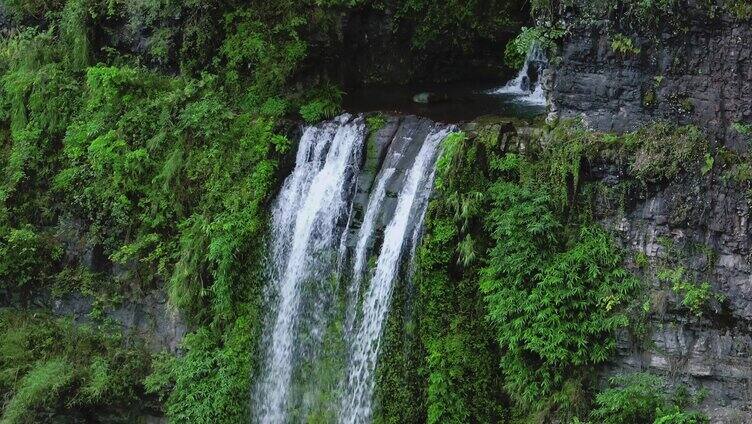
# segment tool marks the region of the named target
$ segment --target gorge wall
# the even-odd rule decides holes
[[[642,339],[622,333],[619,340],[619,353],[609,366],[607,375],[647,370],[668,375],[673,382],[709,390],[704,405],[713,422],[725,423],[750,422],[752,399],[752,302],[752,277],[749,182],[729,179],[730,163],[717,163],[705,176],[695,172],[669,184],[654,184],[643,194],[629,195],[622,213],[614,213],[601,198],[601,221],[618,235],[623,245],[644,263],[631,266],[650,285],[651,307],[648,338]],[[564,41],[561,61],[548,80],[552,117],[582,118],[588,127],[597,131],[626,132],[658,119],[704,127],[715,152],[734,151],[744,155],[749,149],[750,136],[736,129],[735,123],[750,124],[752,115],[752,26],[747,22],[722,13],[710,18],[705,7],[692,3],[687,9],[687,25],[677,30],[666,23],[659,32],[625,33],[634,40],[637,51],[618,53],[611,47],[617,24],[608,20],[575,28]],[[679,299],[659,274],[669,268],[682,268],[692,278],[709,282],[724,300],[714,302],[715,313],[698,317],[681,308]],[[623,165],[592,164],[590,178],[612,187],[627,178]]]
[[[684,123],[699,123],[708,128],[718,141],[732,148],[746,150],[746,140],[730,126],[736,122],[752,122],[752,43],[752,27],[749,22],[722,13],[710,18],[706,7],[698,2],[692,2],[682,11],[688,17],[680,29],[664,23],[660,32],[623,32],[632,39],[639,52],[618,53],[612,47],[613,34],[620,32],[611,21],[599,21],[592,25],[575,27],[563,43],[562,60],[555,73],[555,81],[551,86],[551,99],[555,113],[563,117],[583,116],[590,127],[597,130],[621,132],[634,129],[647,122],[657,119],[667,119]]]

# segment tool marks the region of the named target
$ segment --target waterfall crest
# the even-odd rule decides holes
[[[388,314],[392,292],[399,276],[409,271],[433,184],[434,169],[441,142],[453,128],[415,117],[391,118],[382,130],[369,136],[362,116],[343,115],[331,121],[306,128],[300,140],[294,169],[285,182],[273,206],[270,252],[268,300],[270,311],[263,339],[264,361],[253,388],[253,421],[261,423],[308,422],[312,416],[323,422],[360,423],[370,422],[375,373],[384,322]],[[329,340],[336,340],[345,346],[337,350]]]

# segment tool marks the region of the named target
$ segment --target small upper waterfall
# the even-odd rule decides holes
[[[434,168],[442,140],[451,131],[450,127],[415,117],[392,118],[380,132],[369,135],[362,116],[343,115],[331,121],[306,128],[300,140],[294,169],[285,182],[274,204],[272,216],[269,303],[271,311],[267,321],[263,344],[265,355],[253,392],[253,421],[263,423],[307,422],[315,419],[319,422],[370,423],[375,373],[382,333],[395,283],[409,270],[433,184]]]
[[[502,87],[491,91],[492,94],[510,94],[518,96],[517,100],[525,103],[539,105],[546,105],[546,100],[541,79],[543,71],[548,68],[548,60],[544,52],[537,43],[533,43],[530,48],[523,65],[516,77],[508,82]]]

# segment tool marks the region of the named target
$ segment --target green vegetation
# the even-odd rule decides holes
[[[496,38],[498,33],[516,25],[514,21],[517,11],[522,3],[511,2],[502,0],[450,0],[439,3],[432,0],[379,0],[375,2],[370,2],[363,0],[349,0],[353,3],[373,4],[373,7],[385,9],[395,8],[397,31],[400,26],[415,26],[412,42],[413,46],[422,50],[436,48],[443,44],[448,43],[463,50],[469,50],[477,40],[492,40]]]
[[[590,1],[572,0],[555,1],[551,0],[532,0],[531,5],[534,15],[544,15],[555,19],[563,6],[576,10],[578,19],[584,23],[593,22],[606,17],[610,17],[622,26],[639,31],[660,28],[668,23],[672,26],[686,18],[679,13],[681,4],[678,0],[646,0],[636,1],[594,0]],[[618,16],[613,16],[614,12],[618,12]]]
[[[538,27],[523,27],[520,33],[506,45],[505,52],[505,63],[510,67],[514,69],[521,68],[532,46],[536,44],[551,57],[555,57],[558,51],[558,42],[566,33],[565,29],[558,27],[548,27],[540,26]]]
[[[632,38],[630,38],[622,34],[614,34],[611,38],[611,49],[615,52],[620,54],[624,56],[629,55],[637,55],[641,52],[640,48],[635,46]]]
[[[666,123],[658,123],[640,129],[625,136],[624,141],[626,147],[634,152],[634,158],[630,164],[630,171],[639,179],[645,182],[667,181],[675,177],[683,170],[697,168],[706,151],[707,147],[705,136],[699,129],[693,126],[675,127]]]
[[[732,128],[737,132],[740,134],[748,136],[752,136],[752,124],[746,124],[742,122],[736,122],[732,124]]]
[[[709,303],[713,299],[719,302],[723,302],[724,298],[721,294],[714,293],[708,282],[697,283],[686,279],[686,270],[682,267],[673,269],[661,269],[657,276],[660,281],[670,282],[672,291],[682,297],[681,304],[689,309],[695,315],[700,316],[708,309]]]
[[[118,412],[118,408],[127,408],[134,414],[139,411],[133,409],[134,402],[143,397],[142,381],[149,369],[149,354],[137,344],[126,347],[123,343],[123,336],[113,329],[75,325],[68,320],[51,318],[40,313],[25,313],[13,310],[0,310],[0,399],[4,400],[0,421],[4,424],[39,422],[46,416],[58,414],[74,407],[79,413],[87,413],[93,416],[110,417],[111,422],[130,422],[130,415]],[[138,408],[147,409],[150,404],[141,404]]]
[[[506,390],[515,402],[517,411],[544,419],[547,415],[578,416],[584,405],[583,392],[587,373],[580,372],[586,367],[605,361],[614,347],[614,330],[629,326],[629,318],[624,312],[629,301],[639,290],[639,282],[621,268],[622,255],[607,233],[590,223],[590,214],[581,195],[580,165],[592,142],[587,133],[575,125],[564,124],[550,133],[548,146],[535,161],[516,155],[501,157],[495,166],[507,176],[490,186],[492,208],[485,225],[491,233],[494,243],[488,253],[487,265],[483,270],[480,285],[486,303],[488,318],[495,326],[497,339],[504,353],[501,361]]]
[[[702,400],[696,395],[693,399],[687,396],[685,390],[680,387],[672,396],[668,396],[665,382],[660,378],[650,374],[639,373],[630,375],[614,377],[610,381],[611,387],[598,394],[595,399],[596,407],[591,413],[590,417],[593,423],[610,424],[639,424],[643,423],[664,424],[704,424],[709,422],[708,418],[702,413],[685,410],[693,403],[698,403]]]
[[[280,164],[291,153],[289,118],[315,122],[339,113],[342,93],[321,69],[312,71],[307,60],[341,41],[341,15],[373,10],[386,16],[396,37],[409,40],[415,53],[440,48],[469,52],[479,39],[490,40],[518,27],[519,8],[512,2],[489,0],[437,3],[432,1],[276,0],[259,5],[236,1],[206,1],[148,0],[133,2],[102,0],[13,0],[3,3],[16,28],[0,38],[0,297],[24,306],[49,293],[57,299],[76,292],[93,297],[95,304],[90,318],[98,326],[117,303],[164,287],[172,306],[183,314],[194,330],[185,338],[180,356],[158,355],[153,373],[146,381],[147,395],[140,388],[122,396],[100,396],[116,405],[157,397],[171,422],[240,422],[249,416],[247,396],[257,364],[264,253],[268,203],[280,180]],[[103,406],[86,397],[101,392],[103,361],[110,361],[110,351],[81,356],[92,377],[60,365],[69,358],[63,354],[34,359],[3,388],[10,422],[22,421],[44,408],[57,411]],[[121,387],[136,387],[150,368],[145,361]],[[73,343],[73,329],[59,332],[61,346]],[[367,122],[372,130],[384,125],[385,119],[374,116]],[[476,10],[484,10],[486,19],[477,19]],[[13,370],[4,361],[0,372]]]
[[[376,10],[388,17],[391,34],[409,41],[416,55],[447,47],[463,54],[517,26],[520,2],[489,0],[435,2],[431,0],[274,0],[260,4],[237,1],[8,0],[4,4],[16,28],[0,37],[0,299],[28,310],[9,309],[0,311],[0,424],[38,422],[64,415],[95,420],[132,422],[143,409],[178,423],[237,423],[250,417],[248,395],[258,364],[268,206],[295,147],[287,136],[297,121],[315,122],[339,114],[342,90],[311,62],[321,50],[341,43],[342,15]],[[658,123],[623,136],[592,133],[573,122],[561,122],[519,151],[500,140],[501,123],[492,123],[475,134],[456,133],[445,141],[413,282],[398,285],[393,313],[389,316],[378,377],[376,423],[546,422],[557,418],[617,422],[618,417],[645,417],[658,423],[704,421],[657,394],[642,399],[629,382],[594,396],[592,368],[608,359],[615,346],[615,332],[635,324],[642,285],[623,268],[624,253],[593,215],[593,194],[605,189],[623,197],[629,187],[601,187],[584,178],[588,161],[603,157],[623,159],[632,177],[644,184],[659,184],[678,177],[683,171],[709,173],[716,164],[699,129]],[[163,353],[150,358],[136,336],[124,335],[107,323],[106,313],[123,299],[138,298],[156,289],[165,289],[171,305],[191,326],[178,355]],[[95,304],[87,325],[30,312],[32,304],[74,293],[91,297]],[[340,322],[325,334],[335,354],[309,366],[323,386],[318,404],[333,403],[342,354]],[[507,62],[517,68],[533,42],[552,52],[566,30],[550,24],[525,30],[506,47]],[[676,6],[672,0],[625,3],[625,16],[649,27]],[[714,296],[707,284],[686,283],[681,277],[672,286],[692,312],[699,313]],[[639,53],[631,39],[616,35],[611,48],[622,54]],[[304,418],[310,422],[331,422],[331,411],[320,407]],[[543,16],[555,16],[549,1],[535,0],[530,7]],[[372,135],[386,124],[386,117],[372,114],[366,121]],[[737,163],[735,181],[749,181],[752,171]],[[649,259],[638,255],[634,262],[646,269]],[[590,4],[610,11],[613,5],[605,1]]]
[[[420,344],[405,351],[423,350],[426,358],[394,359],[400,352],[389,354],[390,370],[401,365],[410,377],[380,381],[382,398],[390,401],[390,411],[383,411],[379,422],[409,422],[404,412],[416,409],[414,399],[426,396],[425,412],[429,422],[467,422],[470,416],[485,421],[538,422],[580,420],[595,422],[643,422],[640,418],[624,421],[629,414],[663,422],[705,422],[702,417],[668,401],[658,387],[646,394],[647,407],[635,406],[630,397],[641,390],[630,385],[595,395],[592,367],[607,360],[614,351],[616,330],[627,329],[636,334],[645,334],[645,314],[651,310],[642,283],[623,268],[624,256],[609,234],[593,222],[592,195],[603,187],[583,179],[585,163],[607,157],[628,164],[634,178],[644,184],[663,182],[676,178],[682,172],[700,173],[705,148],[704,135],[695,127],[675,127],[661,122],[621,136],[588,132],[575,122],[563,122],[539,134],[521,153],[500,143],[502,123],[483,123],[477,134],[458,133],[447,138],[437,166],[436,197],[430,204],[415,279],[418,290],[415,325],[402,330],[419,334]],[[706,299],[702,286],[676,286],[686,307],[695,312]],[[634,262],[646,271],[650,262],[643,252]],[[485,320],[492,326],[477,326]]]
[[[747,0],[727,0],[724,5],[735,17],[741,20],[748,20],[752,18],[752,4]]]
[[[421,348],[426,353],[409,380],[416,389],[392,410],[411,410],[422,385],[427,385],[425,408],[429,423],[463,423],[472,418],[485,422],[512,418],[521,422],[544,421],[554,417],[575,417],[587,410],[587,367],[605,361],[614,346],[614,330],[630,325],[626,309],[629,299],[639,288],[639,282],[620,267],[622,255],[607,233],[591,223],[579,177],[581,159],[595,151],[596,137],[573,124],[565,123],[548,133],[546,150],[521,153],[503,151],[500,133],[501,124],[485,124],[473,138],[460,132],[447,138],[437,166],[436,197],[430,204],[415,277],[418,290],[415,312]],[[396,415],[382,417],[382,422],[400,422]],[[380,389],[389,392],[399,390],[397,383]]]

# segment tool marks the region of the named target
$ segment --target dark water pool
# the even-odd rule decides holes
[[[380,111],[387,113],[421,115],[444,123],[458,123],[468,121],[480,116],[493,114],[526,118],[533,118],[545,113],[545,106],[529,104],[520,100],[522,96],[511,94],[490,94],[489,92],[504,85],[504,81],[495,83],[458,83],[436,86],[389,86],[352,90],[345,95],[343,101],[345,111],[354,113]],[[437,97],[445,100],[424,104],[414,102],[413,97],[417,94],[425,92],[434,93]]]

